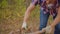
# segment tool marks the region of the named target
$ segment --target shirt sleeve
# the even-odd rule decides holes
[[[58,0],[58,4],[60,7],[60,0]]]
[[[38,4],[38,0],[32,0],[32,4],[34,4],[36,6]]]

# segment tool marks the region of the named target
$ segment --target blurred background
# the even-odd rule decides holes
[[[21,26],[23,22],[24,15],[27,8],[31,2],[33,0],[0,0],[0,34],[8,34],[12,32],[13,31],[20,30]],[[32,26],[34,30],[35,28],[38,29],[39,27],[40,17],[40,13],[39,9],[40,11],[39,7],[40,8],[37,4],[36,9],[33,10],[30,16],[27,24],[29,25],[27,26]],[[52,19],[51,16],[48,22],[49,22],[49,25],[52,21]]]

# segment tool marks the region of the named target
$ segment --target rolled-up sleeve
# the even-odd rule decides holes
[[[32,4],[34,4],[36,6],[38,4],[38,0],[32,0]]]

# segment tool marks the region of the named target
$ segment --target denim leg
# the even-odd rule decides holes
[[[49,13],[44,14],[44,11],[42,10],[40,10],[40,26],[39,30],[42,30],[42,28],[46,27],[49,16]]]
[[[55,28],[54,34],[60,34],[60,23],[56,25]],[[57,15],[57,14],[52,18],[55,19]]]
[[[60,23],[56,25],[54,34],[60,34]]]

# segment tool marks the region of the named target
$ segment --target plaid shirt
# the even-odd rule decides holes
[[[58,7],[58,2],[57,0],[55,4],[48,4],[50,5],[46,6],[46,0],[38,0],[40,1],[36,1],[35,4],[35,5],[39,4],[41,6],[41,10],[43,10],[45,15],[47,13],[49,12],[52,16],[55,16],[57,14],[56,10],[57,12],[56,8]],[[34,3],[34,0],[31,2]]]

